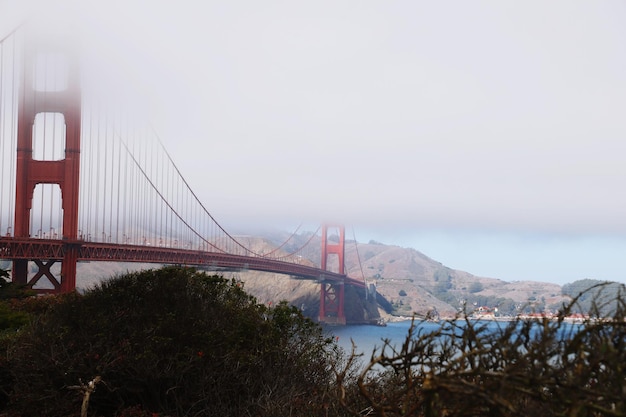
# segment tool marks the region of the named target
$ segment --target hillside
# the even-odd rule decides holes
[[[527,308],[539,310],[560,305],[566,298],[561,296],[561,287],[556,284],[528,281],[507,282],[499,279],[475,276],[470,273],[449,268],[414,249],[382,244],[375,242],[355,245],[353,241],[346,249],[346,260],[348,272],[351,276],[365,276],[366,281],[375,283],[378,292],[382,295],[393,305],[395,314],[408,315],[414,312],[422,315],[433,309],[437,310],[440,315],[448,316],[465,307],[470,311],[474,307],[485,306],[492,308],[498,307],[503,314],[514,314],[516,310]],[[363,274],[357,262],[360,257]]]

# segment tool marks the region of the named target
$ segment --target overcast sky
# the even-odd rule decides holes
[[[193,188],[214,216],[231,230],[251,230],[254,226],[293,229],[302,221],[309,225],[329,221],[344,223],[359,241],[373,240],[414,248],[452,268],[511,281],[529,279],[563,283],[585,278],[626,281],[626,1],[467,1],[373,1],[369,0],[329,1],[167,1],[109,0],[62,6],[60,10],[82,24],[81,40],[116,68],[105,72],[121,74],[143,100],[156,128]],[[2,33],[26,3],[22,0],[0,0]]]

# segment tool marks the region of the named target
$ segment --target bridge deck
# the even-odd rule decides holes
[[[78,261],[128,262],[138,262],[185,265],[214,268],[218,270],[252,270],[290,275],[302,278],[323,281],[340,282],[361,287],[365,286],[364,282],[336,273],[327,271],[311,266],[262,257],[253,257],[223,253],[199,251],[175,248],[132,245],[111,244],[78,240],[73,241],[50,239],[37,239],[6,237],[0,237],[0,258],[9,259],[17,259],[62,260],[68,247],[78,246],[79,250]]]

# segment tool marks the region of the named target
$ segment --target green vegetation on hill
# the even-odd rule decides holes
[[[565,284],[562,288],[562,294],[577,300],[573,308],[575,313],[589,313],[598,317],[602,317],[614,315],[616,310],[620,307],[617,300],[621,300],[625,293],[624,285],[616,282],[612,282],[589,279],[578,280],[572,283]]]

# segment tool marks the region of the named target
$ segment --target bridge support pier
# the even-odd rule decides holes
[[[22,259],[13,260],[12,271],[12,281],[19,285],[26,285],[28,280],[28,260]]]
[[[12,280],[17,283],[33,285],[45,275],[55,288],[46,292],[67,292],[75,290],[76,274],[76,265],[80,243],[78,241],[78,210],[81,114],[81,100],[78,71],[78,61],[69,48],[61,39],[48,39],[44,42],[27,44],[24,49],[21,91],[19,99],[16,175],[16,193],[14,238],[31,238],[31,213],[34,190],[37,184],[58,184],[61,190],[62,226],[62,239],[68,243],[64,246],[60,279],[54,278],[49,267],[59,259],[47,260],[52,263],[35,262],[40,270],[29,280],[28,259],[13,259]],[[33,133],[36,116],[41,113],[57,113],[63,116],[65,124],[65,150],[64,159],[35,159],[33,155]],[[48,68],[40,68],[47,53],[62,56],[67,64],[67,71],[63,89],[47,89],[45,84],[40,88],[41,81],[37,79],[35,74],[46,72]],[[54,137],[46,137],[45,131],[43,139],[44,145],[53,148]]]
[[[345,275],[345,265],[344,261],[345,253],[345,228],[342,226],[334,226],[322,225],[322,232],[321,269],[329,271],[333,268],[339,274]],[[327,282],[322,280],[321,286],[320,301],[319,322],[323,323],[339,325],[345,325],[346,321],[344,310],[344,282]],[[337,235],[329,236],[328,232],[329,228],[337,230]],[[332,237],[333,241],[328,240]]]

